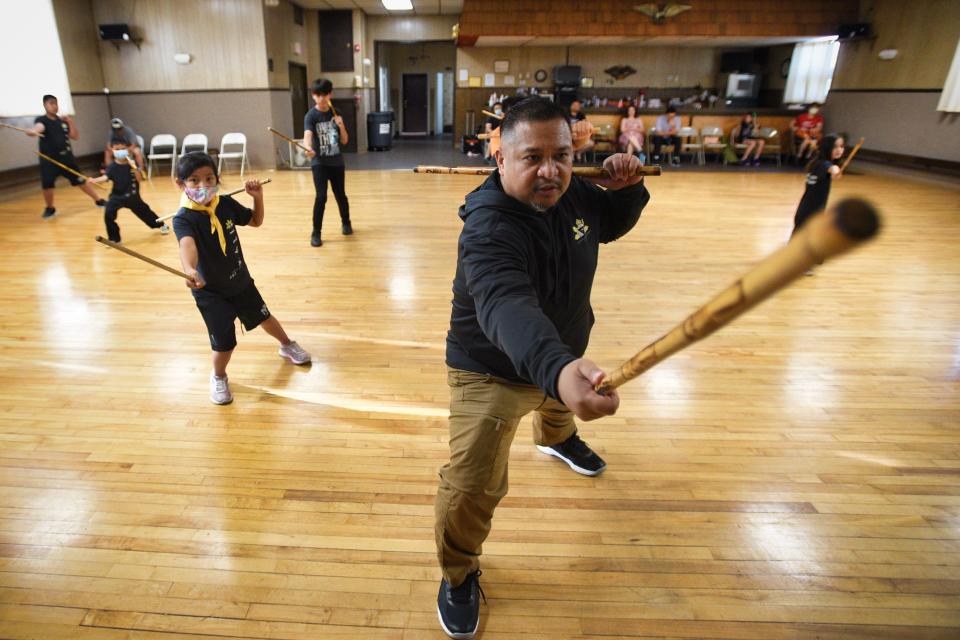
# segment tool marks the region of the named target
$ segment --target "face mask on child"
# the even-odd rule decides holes
[[[500,108],[496,108],[494,112],[497,115],[502,115],[502,109]]]
[[[211,187],[185,188],[184,191],[189,199],[201,205],[205,205],[213,199],[218,190],[218,186],[215,185]]]
[[[124,160],[128,158],[128,150],[124,149],[114,150],[114,157],[119,160]]]

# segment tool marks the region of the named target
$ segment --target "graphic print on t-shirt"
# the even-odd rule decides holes
[[[317,156],[335,156],[340,154],[339,141],[339,127],[333,119],[325,121],[318,121],[315,126],[317,138]]]

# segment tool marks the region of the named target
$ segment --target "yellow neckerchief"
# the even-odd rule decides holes
[[[218,235],[219,244],[224,256],[227,256],[225,233],[215,211],[219,201],[219,195],[215,196],[208,205],[202,205],[193,201],[183,192],[180,201],[180,207],[203,212],[207,214],[210,218],[211,226],[211,234]]]

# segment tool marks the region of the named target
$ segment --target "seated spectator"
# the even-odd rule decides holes
[[[641,152],[643,148],[644,130],[644,125],[642,120],[636,113],[636,107],[632,104],[627,107],[626,115],[620,120],[620,128],[619,143],[622,150],[628,154],[632,154]]]
[[[111,129],[107,136],[107,142],[104,154],[104,166],[107,167],[113,162],[114,156],[111,144],[113,140],[121,140],[127,143],[128,152],[136,159],[136,166],[141,168],[145,166],[143,162],[142,154],[135,131],[130,127],[125,125],[123,121],[119,118],[113,118],[111,121]]]
[[[755,150],[755,155],[752,162],[753,166],[759,166],[760,162],[760,157],[766,142],[763,138],[759,137],[759,130],[754,122],[752,114],[745,114],[738,125],[734,128],[733,137],[735,144],[740,145],[744,145],[745,149],[740,161],[740,166],[746,166],[751,164],[749,157]]]
[[[674,154],[672,157],[672,163],[675,167],[680,165],[679,153],[681,149],[681,139],[677,134],[682,127],[681,119],[676,113],[676,108],[670,105],[664,114],[658,117],[652,134],[654,147],[653,160],[654,163],[660,163],[661,149],[664,144],[674,145]]]
[[[795,144],[799,142],[800,146],[796,151],[796,156],[800,161],[811,155],[817,150],[818,144],[823,135],[823,116],[819,114],[820,108],[820,103],[813,103],[809,107],[807,112],[798,116],[794,120],[792,127]]]
[[[573,134],[575,152],[574,157],[575,161],[583,161],[586,152],[590,150],[595,144],[591,137],[593,130],[592,126],[586,120],[586,115],[581,111],[582,105],[581,101],[575,98],[571,103],[568,115],[568,120],[571,126]]]

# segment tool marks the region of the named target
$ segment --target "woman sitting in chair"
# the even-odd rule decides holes
[[[765,140],[759,136],[759,130],[750,113],[744,115],[739,124],[734,131],[734,140],[736,145],[744,145],[744,153],[740,160],[740,166],[746,166],[751,164],[749,157],[755,150],[755,154],[752,162],[753,166],[760,166],[760,157],[765,145]]]
[[[627,107],[626,115],[620,120],[620,133],[618,141],[621,148],[626,154],[632,154],[641,152],[643,148],[644,131],[644,125],[642,119],[636,115],[636,107],[632,104]]]

